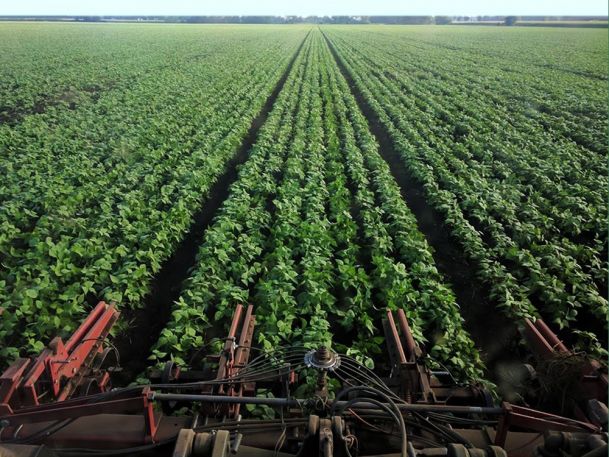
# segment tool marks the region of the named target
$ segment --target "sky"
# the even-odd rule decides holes
[[[279,15],[316,15],[320,16],[329,15],[608,15],[608,0],[300,0],[296,1],[280,0],[93,0],[0,0],[0,15]]]

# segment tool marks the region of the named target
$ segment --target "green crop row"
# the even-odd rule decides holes
[[[20,348],[37,351],[53,334],[69,332],[84,317],[87,296],[114,301],[128,307],[138,307],[149,290],[149,282],[189,228],[194,214],[206,199],[208,191],[226,167],[308,31],[300,27],[282,33],[272,27],[251,41],[252,31],[227,28],[196,35],[186,31],[169,41],[154,41],[157,28],[145,29],[151,48],[162,46],[148,66],[157,68],[131,82],[129,86],[103,93],[97,100],[85,100],[77,106],[54,105],[42,113],[25,116],[18,124],[0,126],[0,253],[0,304],[5,310],[0,325],[0,358],[14,357]],[[180,56],[169,58],[159,67],[165,52]],[[204,53],[206,59],[194,59],[194,53]],[[121,47],[126,36],[112,42]],[[125,71],[130,72],[130,61],[125,59]],[[106,56],[107,62],[114,61],[110,51]]]
[[[525,102],[517,103],[508,93],[528,94],[536,91],[538,73],[550,69],[527,70],[533,63],[514,62],[514,73],[504,74],[499,69],[506,64],[494,55],[478,56],[473,60],[470,52],[457,52],[453,45],[436,37],[428,44],[423,35],[404,36],[389,34],[377,29],[366,34],[330,27],[324,29],[357,87],[385,127],[411,176],[424,187],[427,200],[439,212],[469,258],[478,265],[478,277],[490,287],[490,293],[509,315],[518,319],[540,314],[562,327],[578,321],[583,312],[607,324],[607,169],[596,145],[606,143],[607,107],[599,108],[601,96],[607,97],[606,88],[597,83],[579,84],[574,90],[589,103],[589,110],[579,116],[560,94],[566,90],[574,76],[569,70],[552,70],[554,85],[546,91],[555,93],[547,101],[548,109],[529,113]],[[562,128],[569,118],[574,120],[592,140],[577,142]]]
[[[607,91],[606,30],[566,31],[443,28],[381,27],[322,27],[296,27],[54,24],[4,24],[0,34],[0,206],[0,366],[20,353],[37,352],[53,334],[67,335],[87,312],[87,303],[101,298],[131,309],[144,305],[151,281],[174,252],[265,103],[294,57],[292,70],[216,218],[199,241],[197,262],[176,303],[150,357],[156,361],[172,358],[182,363],[212,334],[228,324],[236,303],[254,303],[257,317],[257,346],[267,349],[283,344],[330,345],[378,368],[385,364],[381,321],[386,309],[405,309],[417,341],[426,347],[430,362],[445,365],[461,380],[482,380],[484,366],[465,326],[455,296],[435,266],[432,252],[404,200],[351,90],[361,94],[392,142],[411,180],[442,220],[493,299],[513,321],[541,315],[561,327],[598,330],[607,325]],[[356,87],[351,88],[341,72],[346,71]]]
[[[172,317],[153,350],[152,359],[160,361],[169,357],[184,363],[190,353],[201,345],[208,327],[228,324],[236,303],[254,303],[257,320],[257,345],[266,349],[285,344],[318,345],[324,343],[343,349],[367,363],[386,363],[386,356],[378,356],[383,341],[380,323],[386,309],[405,309],[416,339],[427,347],[432,358],[447,366],[461,379],[479,380],[482,376],[482,363],[472,341],[464,329],[455,297],[436,269],[430,249],[417,227],[416,219],[407,207],[367,125],[321,34],[316,30],[311,35],[259,137],[212,226],[205,233],[192,276],[185,284],[180,298],[174,305]],[[349,340],[347,349],[340,344]]]

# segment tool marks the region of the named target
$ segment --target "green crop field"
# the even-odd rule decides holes
[[[153,322],[135,351],[156,363],[169,358],[187,363],[194,350],[228,326],[236,302],[255,304],[259,346],[268,349],[284,344],[331,344],[371,366],[384,364],[382,319],[386,309],[405,309],[416,339],[427,349],[431,364],[447,367],[460,380],[485,380],[497,318],[516,327],[523,318],[541,317],[580,349],[598,352],[607,341],[607,236],[608,30],[536,27],[86,24],[0,23],[0,307],[0,366],[27,352],[37,352],[55,334],[67,335],[99,299],[116,302],[130,320],[118,328],[116,338],[131,342],[141,309],[153,314]]]

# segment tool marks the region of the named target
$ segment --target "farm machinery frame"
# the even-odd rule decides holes
[[[413,338],[404,310],[386,311],[383,321],[390,372],[383,378],[349,356],[325,347],[279,347],[263,352],[253,346],[256,321],[253,306],[237,305],[220,353],[202,354],[200,365],[189,371],[171,362],[149,372],[149,384],[113,387],[111,381],[119,361],[117,350],[108,342],[108,334],[120,315],[115,306],[100,302],[67,342],[56,336],[37,358],[16,360],[0,378],[0,455],[23,456],[105,455],[240,456],[383,456],[512,457],[545,456],[599,457],[607,454],[607,369],[594,361],[581,372],[580,387],[586,398],[567,417],[507,403],[496,406],[490,393],[481,386],[457,384],[448,372],[429,368],[423,352]],[[543,322],[525,322],[523,334],[539,357],[552,357],[554,352],[569,352]]]

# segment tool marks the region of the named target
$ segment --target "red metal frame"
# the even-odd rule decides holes
[[[243,316],[244,305],[238,304],[234,312],[228,335],[226,339],[223,352],[219,360],[219,366],[217,371],[216,380],[220,380],[229,379],[235,377],[241,369],[247,365],[249,359],[255,324],[255,317],[252,304],[248,306]],[[240,397],[244,395],[244,391],[248,386],[244,386],[243,383],[228,383],[220,385],[216,392],[217,394],[235,397]],[[221,408],[226,415],[231,418],[236,418],[239,414],[241,404],[226,404]],[[248,394],[252,394],[253,386],[249,386]]]
[[[480,393],[474,389],[466,387],[447,388],[439,382],[421,360],[423,352],[414,339],[404,309],[398,309],[396,313],[397,317],[397,323],[391,310],[386,310],[386,318],[383,323],[385,328],[387,343],[394,367],[393,374],[395,379],[399,379],[401,393],[408,402],[443,404],[443,398],[468,398],[475,402]]]
[[[495,445],[504,447],[508,433],[510,429],[518,428],[529,431],[544,432],[550,430],[568,432],[580,432],[597,433],[602,432],[600,428],[586,422],[582,422],[556,415],[539,411],[524,407],[514,405],[504,402],[502,406],[505,412],[500,418],[495,437]]]
[[[36,359],[19,359],[6,370],[0,378],[0,411],[16,410],[22,407],[39,405],[44,397],[44,401],[62,401],[68,399],[85,382],[92,379],[96,381],[100,391],[104,391],[110,378],[104,371],[94,372],[92,365],[95,357],[103,352],[103,343],[119,314],[113,305],[100,302],[64,345],[61,337],[55,337]]]
[[[117,414],[138,412],[144,419],[144,427],[140,438],[142,443],[153,442],[157,431],[159,419],[155,413],[148,387],[141,391],[131,391],[109,400],[92,402],[90,396],[73,397],[79,387],[91,381],[96,381],[98,392],[104,392],[109,386],[110,374],[97,366],[95,358],[104,354],[103,343],[120,314],[113,305],[101,301],[91,312],[65,344],[61,338],[57,337],[34,359],[18,359],[0,376],[0,415],[4,425],[1,435],[11,436],[20,426],[71,419],[75,419],[87,416],[113,413]]]
[[[547,360],[560,354],[568,356],[573,354],[547,325],[540,317],[533,322],[529,319],[525,319],[522,332],[525,339],[536,357],[542,360]],[[607,405],[608,380],[607,371],[597,360],[589,360],[582,369],[579,385],[578,394],[587,399],[595,399]],[[592,421],[582,409],[576,405],[573,415],[583,421],[590,422]]]
[[[155,392],[148,387],[141,389],[128,389],[97,396],[78,396],[74,395],[82,381],[96,375],[105,386],[110,375],[103,371],[91,373],[93,362],[98,354],[102,353],[103,340],[118,317],[118,313],[113,306],[101,302],[65,344],[57,337],[35,360],[19,359],[0,377],[0,440],[31,436],[60,421],[72,419],[65,429],[47,439],[43,434],[36,441],[40,443],[64,445],[68,443],[76,447],[117,448],[121,446],[160,442],[176,437],[182,427],[188,427],[185,418],[163,417],[154,407]],[[467,404],[481,402],[479,392],[470,387],[444,385],[438,381],[439,374],[428,369],[422,361],[422,351],[415,341],[403,309],[394,313],[388,310],[384,322],[387,344],[394,367],[392,378],[402,395],[410,403],[433,404],[448,408],[447,398],[457,398]],[[208,359],[218,363],[215,373],[200,380],[220,380],[220,384],[201,384],[200,394],[222,395],[228,397],[255,397],[255,384],[230,381],[248,364],[256,321],[252,306],[237,305],[222,353]],[[600,428],[592,424],[505,403],[495,435],[495,444],[502,446],[519,430],[543,432],[549,430],[572,432],[598,433]],[[568,351],[543,323],[534,325],[528,321],[527,327],[538,345],[540,353],[550,357],[556,351]],[[218,414],[225,419],[235,419],[239,416],[240,404],[215,400],[201,410],[210,414]],[[172,370],[172,381],[177,381],[181,375],[179,369]],[[115,441],[109,439],[114,433],[121,436]],[[43,394],[49,399],[45,403],[40,402]]]
[[[23,425],[32,426],[39,423],[50,423],[70,419],[76,419],[91,416],[109,414],[131,414],[136,413],[144,418],[143,426],[138,437],[131,439],[137,439],[134,444],[141,443],[145,444],[155,442],[161,414],[155,413],[151,390],[147,387],[140,391],[136,390],[129,392],[121,398],[93,402],[91,396],[80,397],[75,399],[40,405],[21,409],[15,412],[3,415],[4,427],[0,433],[0,441],[11,437]],[[121,426],[117,425],[117,432]]]
[[[552,356],[557,353],[570,353],[567,348],[549,328],[542,319],[537,319],[534,323],[528,319],[524,319],[524,330],[523,335],[534,353],[539,357],[544,359]]]
[[[64,346],[61,338],[57,338],[33,361],[21,358],[8,368],[0,379],[0,414],[4,427],[0,432],[0,439],[9,437],[23,425],[35,429],[37,424],[99,415],[118,414],[136,414],[144,418],[142,431],[130,436],[130,442],[141,443],[156,442],[162,416],[154,410],[153,392],[147,387],[142,390],[127,390],[114,395],[107,400],[86,396],[70,398],[81,380],[90,374],[89,366],[102,348],[102,343],[119,314],[113,306],[100,302]],[[245,311],[243,305],[237,305],[223,351],[218,360],[218,367],[215,378],[219,381],[233,377],[248,363],[255,324],[253,306],[249,305]],[[228,381],[209,393],[236,397],[252,394],[253,386]],[[223,404],[211,409],[228,417],[236,418],[240,410],[240,404]],[[42,404],[39,400],[44,387],[53,400]],[[98,374],[102,382],[107,382],[109,375],[104,371]],[[176,369],[173,380],[179,379],[181,370]],[[207,390],[207,385],[202,390]]]

